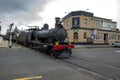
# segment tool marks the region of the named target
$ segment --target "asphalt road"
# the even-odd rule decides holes
[[[59,60],[51,58],[50,56],[44,54],[37,51],[32,50],[27,48],[22,47],[18,47],[16,48],[11,48],[13,49],[5,48],[0,48],[0,80],[113,80],[113,79],[106,77],[102,75],[85,69],[81,67],[74,69],[74,67],[71,67],[65,63],[59,62]],[[92,58],[92,60],[96,59],[96,61],[97,61],[112,63],[110,62],[114,63],[113,67],[117,65],[118,68],[118,62],[120,65],[120,62],[116,60],[120,60],[119,58],[120,54],[119,52],[119,48],[102,48],[98,48],[96,49],[74,49],[73,52],[73,56],[81,58],[81,56],[85,56],[82,58],[87,59]],[[70,60],[72,59],[67,59]],[[113,58],[112,56],[113,54]]]
[[[72,50],[74,51],[74,55],[73,53],[74,56],[83,57],[87,59],[90,59],[100,62],[112,65],[112,66],[120,68],[120,48],[116,48],[115,47],[111,48],[98,48],[84,49],[86,48],[80,49],[76,49]]]
[[[74,52],[73,58],[76,58],[76,60],[72,59],[73,60],[69,60],[67,61],[75,63],[84,68],[90,70],[94,72],[96,72],[102,75],[104,75],[111,78],[115,80],[120,80],[120,57],[119,59],[120,55],[120,48],[92,48],[90,49],[75,49]]]

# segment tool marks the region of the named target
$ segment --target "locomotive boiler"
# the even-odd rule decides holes
[[[65,30],[61,24],[60,19],[61,18],[56,17],[58,18],[54,18],[56,19],[55,28],[51,29],[50,30],[48,24],[44,24],[43,28],[40,29],[36,28],[32,29],[34,28],[28,29],[25,33],[25,31],[19,35],[20,37],[19,36],[19,41],[22,41],[23,43],[24,44],[31,48],[32,48],[42,51],[40,50],[47,52],[45,53],[49,54],[54,57],[61,58],[70,58],[72,51],[71,49],[74,48],[74,45],[66,43],[65,42],[66,39],[68,35],[66,30]]]
[[[57,17],[56,19],[55,28],[51,29],[47,29],[49,28],[48,24],[44,24],[44,27],[40,30],[37,31],[36,29],[35,33],[34,31],[35,35],[37,38],[37,39],[42,41],[43,42],[50,43],[54,43],[56,41],[60,42],[58,43],[64,42],[64,41],[67,37],[67,32],[66,31],[61,24],[59,20],[61,19]],[[37,35],[38,36],[36,36],[36,35]]]

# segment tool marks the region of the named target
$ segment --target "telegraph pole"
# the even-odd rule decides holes
[[[9,26],[10,30],[10,37],[9,48],[13,47],[12,46],[12,32],[11,31],[14,24],[15,23],[11,23]]]
[[[1,32],[1,25],[0,26],[0,34]],[[1,20],[0,22],[1,23]]]

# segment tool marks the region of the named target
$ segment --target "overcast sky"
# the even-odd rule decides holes
[[[2,24],[2,33],[5,33],[5,31],[10,23],[14,22],[16,26],[25,25],[37,25],[41,27],[42,27],[44,23],[48,23],[50,27],[54,27],[54,18],[57,17],[63,17],[68,13],[72,11],[81,10],[90,12],[94,13],[95,16],[100,17],[111,19],[118,22],[119,29],[120,27],[120,14],[119,16],[120,10],[120,0],[0,0],[0,21],[2,21],[2,23],[0,23],[1,26]],[[21,28],[20,26],[19,28]],[[90,10],[87,10],[88,9]]]

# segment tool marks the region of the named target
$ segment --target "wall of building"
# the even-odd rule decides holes
[[[116,41],[120,41],[120,31],[117,30],[117,25],[116,25],[117,23],[116,22],[111,20],[112,19],[107,19],[98,17],[90,16],[85,14],[85,16],[82,12],[82,15],[77,15],[79,14],[79,10],[76,16],[75,14],[73,15],[75,16],[70,16],[63,20],[63,25],[66,30],[67,30],[69,39],[70,42],[81,43],[88,43],[90,39],[92,39],[94,44],[106,44],[115,43]],[[76,27],[75,27],[73,22],[73,18],[76,18],[76,20],[79,19],[78,21],[80,21],[76,23]],[[74,39],[74,34],[76,29],[78,30],[77,32],[78,38],[76,39]],[[70,14],[72,15],[72,13]]]
[[[97,44],[106,44],[115,43],[116,41],[120,41],[120,33],[112,32],[101,31],[97,31],[97,33],[94,37],[94,42],[92,43]],[[79,29],[78,32],[78,38],[77,43],[88,43],[88,39],[92,38],[91,33],[92,35],[92,32],[94,31],[90,30]],[[68,41],[71,42],[75,42],[76,44],[76,41],[74,41],[74,29],[69,30],[67,31],[68,33]],[[104,39],[105,37],[106,39],[107,40]],[[85,35],[86,33],[86,37]],[[106,41],[108,42],[105,42]]]

